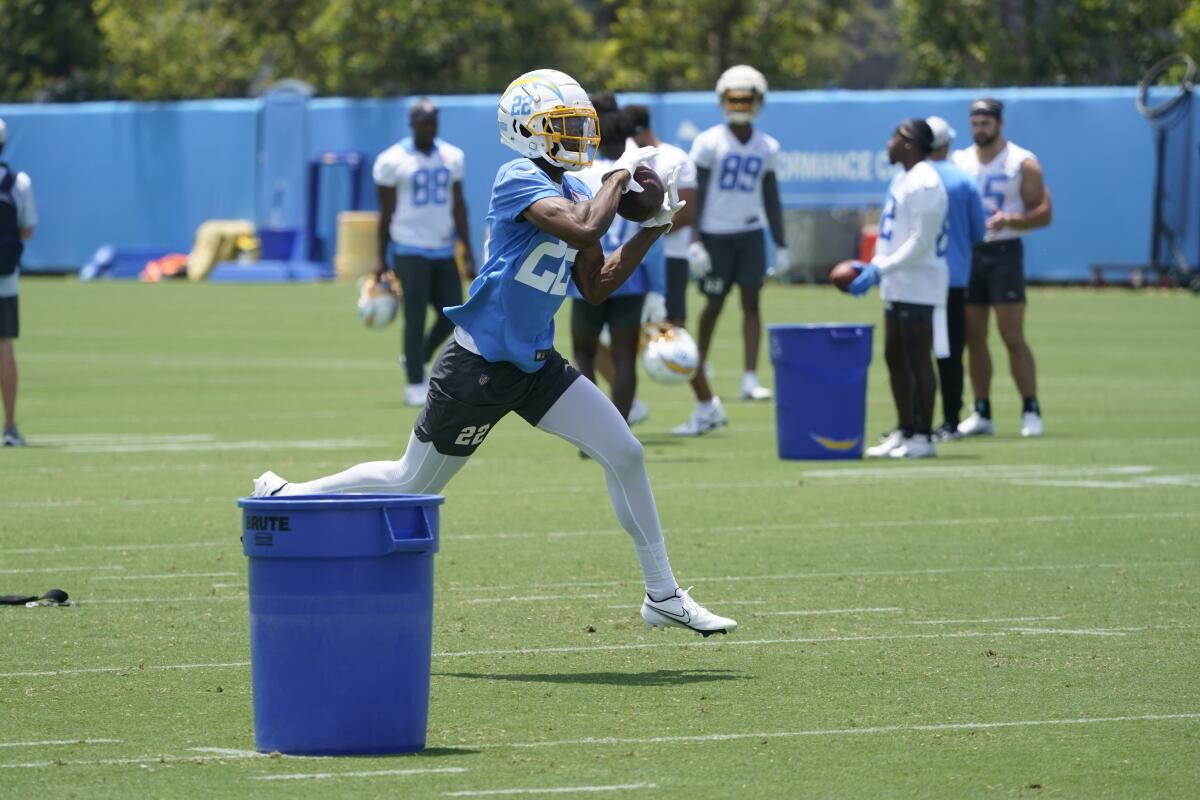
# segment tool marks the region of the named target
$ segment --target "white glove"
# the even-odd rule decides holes
[[[660,294],[652,291],[645,295],[641,317],[641,324],[643,327],[649,323],[661,323],[665,321],[667,316],[667,311],[664,297]]]
[[[657,147],[650,146],[625,151],[615,163],[613,167],[605,176],[619,170],[625,170],[629,172],[630,178],[625,187],[623,193],[630,191],[639,192],[643,191],[641,185],[632,178],[637,166],[655,157],[658,151]]]
[[[785,274],[788,270],[790,266],[790,255],[787,246],[779,246],[776,248],[774,261],[772,266],[768,271],[769,276],[775,276]]]
[[[677,185],[678,174],[681,169],[681,165],[677,165],[667,174],[663,204],[658,213],[641,223],[642,228],[655,228],[663,226],[669,226],[676,213],[685,206],[686,202],[679,199]]]
[[[687,257],[689,265],[689,272],[692,278],[697,280],[702,279],[708,275],[712,269],[712,264],[710,256],[702,242],[697,240],[692,242],[689,246]]]

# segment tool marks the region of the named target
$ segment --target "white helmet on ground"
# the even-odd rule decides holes
[[[685,329],[667,323],[647,325],[643,332],[642,363],[648,375],[656,382],[667,385],[675,385],[689,382],[695,375],[700,363],[700,354],[694,341]]]
[[[592,165],[600,140],[598,116],[586,93],[575,79],[558,70],[540,69],[525,73],[510,83],[501,96],[498,107],[500,141],[524,157],[542,158],[568,171],[576,171]]]
[[[716,83],[716,91],[720,105],[728,122],[738,124],[749,124],[757,115],[765,99],[767,92],[767,81],[760,71],[749,65],[735,65],[724,71]]]
[[[400,288],[393,273],[387,271],[379,281],[372,277],[363,283],[356,306],[359,318],[370,328],[384,328],[394,320],[398,311],[400,295]]]

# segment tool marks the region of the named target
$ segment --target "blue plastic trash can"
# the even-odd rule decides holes
[[[323,495],[241,499],[244,554],[248,557],[250,635],[255,744],[258,751],[310,755],[367,755],[418,751],[425,747],[430,675],[433,592],[433,558],[438,548],[438,495]]]
[[[861,459],[864,440],[868,367],[871,361],[873,324],[794,324],[768,326],[771,356],[776,380],[777,447],[780,459]]]
[[[257,232],[260,243],[260,255],[263,260],[276,260],[285,261],[290,259],[293,253],[298,230],[290,228],[259,228]]]

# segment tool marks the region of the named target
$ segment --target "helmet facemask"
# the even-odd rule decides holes
[[[721,99],[723,112],[728,122],[736,124],[749,124],[757,116],[762,104],[762,97],[757,90],[749,89],[729,89],[723,93]]]
[[[600,141],[599,119],[595,110],[589,106],[578,105],[573,107],[561,106],[531,115],[527,127],[532,134],[542,136],[545,141],[545,151],[547,159],[568,171],[576,171],[590,166],[594,161]]]

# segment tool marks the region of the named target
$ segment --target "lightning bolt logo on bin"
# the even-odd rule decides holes
[[[828,450],[836,452],[845,452],[850,450],[857,446],[862,437],[855,437],[851,439],[834,439],[817,435],[810,432],[809,437],[822,447]]]

